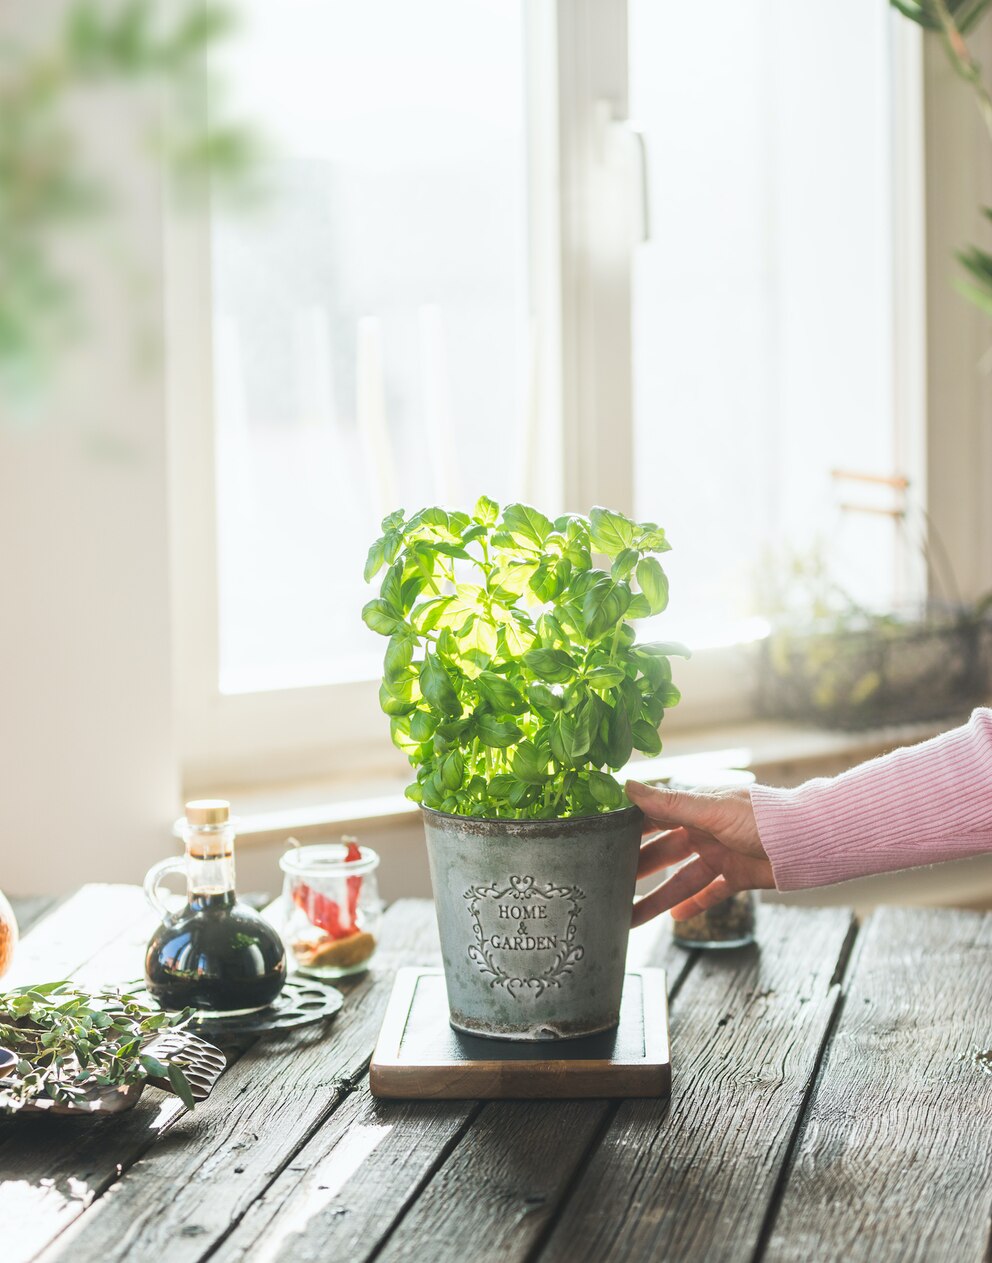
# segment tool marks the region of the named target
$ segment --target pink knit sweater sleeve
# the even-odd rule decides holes
[[[830,779],[814,779],[792,790],[755,786],[750,795],[761,840],[770,860],[777,888],[784,891],[830,884],[862,876],[966,857],[992,850],[992,709],[978,709],[966,725],[914,746],[899,749]]]

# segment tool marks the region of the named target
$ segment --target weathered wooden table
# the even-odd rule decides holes
[[[150,1090],[131,1113],[101,1120],[17,1119],[0,1122],[0,1259],[195,1263],[393,1260],[440,1261],[767,1260],[988,1261],[992,1196],[992,1081],[967,1056],[992,1044],[992,914],[881,910],[860,931],[842,910],[763,909],[760,947],[713,957],[680,952],[664,928],[651,961],[670,970],[674,1090],[669,1101],[380,1103],[368,1094],[366,1069],[396,965],[436,961],[431,905],[406,901],[388,911],[377,971],[347,986],[347,1006],[328,1028],[243,1047],[206,1103],[188,1114],[177,1101]],[[34,921],[8,983],[73,976],[93,983],[135,976],[149,924],[141,893],[131,887],[89,887]]]

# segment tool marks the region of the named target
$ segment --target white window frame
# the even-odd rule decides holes
[[[542,424],[535,429],[534,467],[558,468],[561,501],[575,511],[600,502],[631,512],[634,494],[631,347],[631,260],[643,197],[636,128],[628,119],[627,0],[528,0],[527,90],[528,94],[532,304],[536,323],[534,396]],[[406,761],[391,745],[377,699],[377,680],[231,695],[219,691],[218,589],[208,209],[198,216],[170,215],[167,236],[167,319],[177,724],[186,786],[327,777],[402,776]],[[921,34],[903,21],[896,42],[897,129],[893,197],[898,294],[894,295],[894,371],[900,439],[896,456],[917,486],[926,486],[927,461],[925,252],[933,247],[922,214],[923,58]],[[704,652],[693,665],[691,692],[665,722],[668,730],[741,719],[750,713],[752,692],[746,651],[734,648]]]

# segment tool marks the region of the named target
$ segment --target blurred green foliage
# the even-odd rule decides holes
[[[948,14],[959,32],[966,34],[970,32],[992,4],[992,0],[945,0],[945,4],[937,0],[891,0],[892,5],[904,15],[925,28],[935,31],[943,31],[944,11]]]
[[[73,282],[59,261],[59,244],[69,234],[111,217],[114,211],[113,195],[88,153],[82,112],[75,108],[86,92],[116,88],[134,93],[133,123],[137,147],[170,171],[181,187],[191,192],[209,178],[212,189],[235,194],[249,190],[261,149],[250,129],[217,115],[213,97],[208,122],[206,56],[231,36],[235,23],[230,9],[206,0],[74,0],[43,44],[0,40],[0,390],[33,385],[43,379],[82,314]],[[149,102],[168,95],[168,110],[146,108]]]
[[[964,37],[969,34],[992,6],[992,0],[890,0],[891,4],[901,13],[924,28],[940,35],[952,69],[972,90],[989,134],[992,139],[992,97],[983,79],[981,67],[972,55]],[[957,258],[968,274],[968,279],[959,281],[958,288],[963,295],[988,314],[992,316],[992,254],[977,246],[968,246],[957,253]],[[984,215],[992,221],[992,210],[984,208]]]

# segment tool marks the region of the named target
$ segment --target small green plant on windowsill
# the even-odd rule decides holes
[[[501,819],[549,819],[609,812],[627,804],[622,788],[611,774],[627,763],[634,748],[652,756],[661,750],[658,728],[666,710],[678,702],[669,659],[689,652],[675,643],[637,643],[633,622],[666,609],[669,584],[657,556],[670,548],[663,529],[603,508],[551,520],[534,508],[514,503],[503,509],[483,495],[471,514],[430,507],[406,517],[400,509],[383,520],[383,534],[371,547],[364,575],[369,582],[385,568],[379,595],[365,606],[362,617],[371,629],[389,638],[379,699],[390,720],[392,738],[418,772],[406,795],[417,803],[451,814]],[[609,569],[594,564],[597,553],[609,559]]]
[[[938,604],[902,611],[873,611],[860,604],[832,577],[823,555],[816,550],[765,570],[779,576],[771,592],[765,591],[764,604],[772,623],[771,635],[762,643],[758,674],[758,709],[762,714],[799,720],[833,728],[855,730],[901,722],[915,722],[961,714],[987,699],[992,682],[990,678],[992,639],[992,593],[972,603]]]

